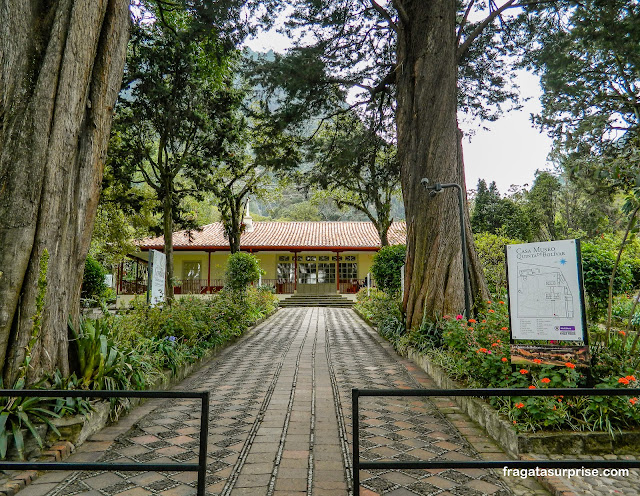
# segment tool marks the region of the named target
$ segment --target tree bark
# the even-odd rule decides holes
[[[55,1],[3,0],[0,6],[0,368],[7,386],[12,385],[32,331],[40,259],[45,247],[50,255],[42,330],[33,349],[28,379],[32,381],[57,368],[66,375],[69,371],[67,323],[70,316],[77,321],[81,282],[95,218],[105,155],[115,101],[120,87],[128,36],[128,4],[127,0]]]
[[[165,190],[167,193],[164,199],[163,214],[164,245],[166,260],[166,298],[170,303],[174,297],[174,276],[173,245],[173,241],[172,237],[173,233],[173,213],[172,202],[173,198],[172,189],[172,180],[167,180],[165,183]]]
[[[407,253],[403,305],[406,312],[408,328],[420,326],[423,318],[433,319],[448,313],[461,312],[464,308],[464,284],[457,194],[449,189],[431,198],[420,181],[425,177],[432,183],[459,183],[466,192],[460,132],[457,123],[457,80],[455,20],[456,4],[455,0],[406,0],[400,3],[408,15],[399,19],[397,58],[397,118],[398,154],[401,166],[401,177],[407,225]],[[465,204],[465,226],[468,239],[467,247],[472,297],[486,297],[488,293],[485,280],[472,241],[468,210]]]

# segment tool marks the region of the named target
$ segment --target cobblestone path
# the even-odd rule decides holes
[[[369,328],[351,309],[290,308],[281,310],[178,387],[186,390],[211,390],[209,429],[207,494],[226,496],[346,495],[352,493],[350,442],[351,438],[350,388],[420,388],[420,382],[399,360],[382,346]],[[430,400],[410,398],[361,398],[361,458],[366,460],[473,459],[479,456]],[[200,411],[194,400],[164,401],[144,405],[148,412],[112,442],[101,447],[99,436],[88,451],[82,446],[70,461],[131,461],[160,463],[197,462]],[[195,473],[111,472],[48,473],[21,492],[21,496],[143,496],[147,495],[180,496],[195,495]],[[464,496],[513,494],[495,474],[484,470],[409,470],[361,472],[360,494],[399,496],[421,495]]]

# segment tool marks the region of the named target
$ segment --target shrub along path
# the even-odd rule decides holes
[[[212,495],[347,495],[352,485],[350,445],[351,419],[350,388],[410,388],[433,385],[420,369],[400,358],[350,309],[314,308],[282,309],[190,378],[179,385],[179,389],[211,391],[210,429],[207,492]],[[506,456],[484,438],[479,430],[452,409],[449,399],[434,400],[391,398],[361,398],[361,459],[473,459],[481,456],[459,432],[464,432],[487,458],[502,459]],[[118,425],[106,429],[68,459],[119,461],[166,463],[197,461],[199,409],[195,401],[158,401],[144,405]],[[511,487],[490,471],[478,470],[361,471],[360,495],[474,495],[547,494],[533,485],[522,486],[518,479],[508,481]],[[142,496],[152,494],[175,496],[195,494],[195,473],[131,473],[83,472],[45,474],[21,492],[21,496],[113,496]]]

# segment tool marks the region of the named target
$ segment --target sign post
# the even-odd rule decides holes
[[[579,361],[586,361],[588,353],[588,335],[585,308],[579,239],[511,245],[506,246],[506,256],[511,338],[512,363],[529,363],[535,358],[548,363],[565,364],[566,353],[573,353]],[[522,341],[545,341],[546,345],[526,344]],[[578,346],[569,346],[576,342],[583,343]]]
[[[148,284],[147,301],[150,306],[154,306],[160,303],[164,303],[165,295],[166,265],[166,256],[164,253],[154,250],[150,250],[149,253],[148,278]]]

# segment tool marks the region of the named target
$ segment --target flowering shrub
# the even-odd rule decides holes
[[[426,355],[445,369],[452,378],[462,381],[470,388],[527,388],[532,389],[585,387],[588,382],[581,368],[571,361],[559,366],[547,365],[537,358],[530,364],[512,369],[510,361],[508,311],[506,303],[500,300],[484,302],[482,316],[467,320],[461,315],[446,315],[431,327],[421,326],[431,331],[416,330],[406,333],[387,333],[386,337],[399,349],[411,347]],[[617,429],[640,426],[640,405],[637,398],[596,396],[584,397],[558,397],[535,397],[491,398],[490,403],[513,422],[514,428],[525,431],[543,429],[604,430],[612,433]],[[592,384],[597,388],[636,388],[640,377],[640,356],[630,351],[631,345],[623,334],[617,334],[607,348],[596,345],[592,347]],[[388,297],[377,294],[362,302],[376,309],[375,314],[382,315],[390,310]],[[435,345],[433,327],[436,327],[441,341]]]

